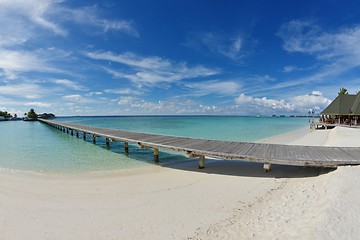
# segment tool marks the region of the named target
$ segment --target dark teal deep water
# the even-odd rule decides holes
[[[123,143],[111,143],[110,150],[106,148],[104,140],[99,138],[95,146],[90,139],[86,141],[64,133],[39,122],[8,121],[0,123],[0,168],[31,171],[52,172],[69,172],[114,170],[135,168],[152,164],[152,151],[148,149],[140,149],[136,146],[130,146],[130,152],[128,156],[123,153]],[[308,120],[304,118],[271,118],[249,117],[207,116],[134,116],[128,117],[74,117],[58,118],[54,120],[80,124],[135,131],[180,136],[237,141],[255,141],[281,134],[307,126]],[[171,163],[184,160],[183,156],[160,151],[160,162],[165,163]]]

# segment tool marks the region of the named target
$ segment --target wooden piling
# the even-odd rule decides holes
[[[271,164],[269,163],[264,163],[263,170],[264,168],[265,172],[267,172],[271,171]]]
[[[109,138],[106,138],[106,146],[109,147],[110,143],[109,142]]]
[[[129,153],[129,149],[128,142],[124,142],[124,149],[125,153],[129,154],[127,153]]]
[[[94,145],[96,142],[96,135],[94,134],[92,135],[93,141]]]
[[[211,140],[196,138],[180,137],[133,132],[122,130],[106,129],[69,123],[58,122],[49,120],[39,119],[40,122],[46,123],[64,132],[69,128],[81,132],[86,141],[86,134],[93,134],[98,137],[109,138],[118,141],[125,142],[124,147],[126,153],[128,151],[127,142],[138,144],[143,148],[161,148],[168,149],[173,151],[186,152],[187,157],[195,158],[199,158],[199,168],[205,167],[205,156],[229,160],[242,160],[263,163],[265,171],[271,171],[271,164],[278,164],[294,166],[304,166],[335,167],[345,165],[360,165],[360,148],[332,147],[286,145],[278,144],[255,143],[247,142],[234,142],[215,140]]]
[[[155,162],[159,162],[159,152],[158,148],[154,148],[154,160]]]
[[[79,138],[79,133],[80,132],[76,131],[76,137]]]
[[[71,128],[71,134],[73,137],[73,130]]]
[[[199,157],[199,169],[204,169],[205,167],[205,157],[206,156],[202,155],[200,156]]]

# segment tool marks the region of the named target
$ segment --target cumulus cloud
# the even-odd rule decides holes
[[[249,111],[255,110],[257,112],[264,113],[268,114],[274,112],[283,112],[292,113],[290,112],[304,113],[311,109],[319,110],[327,106],[332,101],[325,97],[324,97],[320,91],[313,91],[312,94],[308,94],[295,96],[285,100],[283,99],[270,99],[265,97],[259,98],[248,96],[242,93],[235,99],[235,104],[242,106]]]

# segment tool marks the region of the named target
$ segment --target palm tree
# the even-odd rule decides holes
[[[339,89],[341,90],[338,92],[338,95],[348,94],[348,92],[346,88],[343,87]]]
[[[34,119],[38,118],[37,117],[37,115],[34,109],[32,107],[28,113],[27,112],[27,117]]]

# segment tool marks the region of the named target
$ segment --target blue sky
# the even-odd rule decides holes
[[[351,94],[360,91],[360,4],[356,1],[289,1],[194,1],[186,0],[182,1],[108,0],[103,1],[19,0],[0,0],[0,97],[0,110],[22,115],[32,107],[38,112],[52,112],[58,115],[202,114],[262,115],[281,114],[306,114],[309,109],[314,109],[318,112],[333,100],[341,87],[346,87]]]

